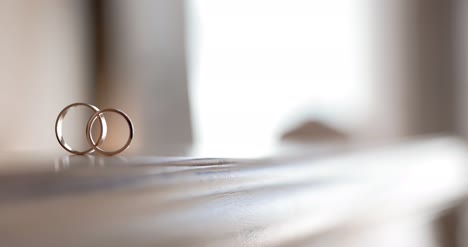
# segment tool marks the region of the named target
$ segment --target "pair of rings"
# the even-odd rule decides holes
[[[55,131],[56,137],[59,143],[64,149],[73,154],[82,155],[91,153],[95,151],[101,154],[111,156],[120,153],[128,148],[133,139],[134,133],[134,129],[133,124],[130,118],[127,114],[122,111],[117,109],[109,108],[101,110],[95,106],[90,104],[84,103],[75,103],[67,106],[60,112],[56,120],[55,125]],[[90,148],[83,151],[79,151],[72,148],[65,142],[63,135],[63,121],[66,115],[70,109],[79,106],[83,106],[89,108],[95,112],[88,121],[86,128],[86,138]],[[105,140],[107,136],[107,124],[104,115],[105,112],[111,112],[116,113],[123,117],[126,121],[128,125],[129,129],[129,134],[128,138],[126,142],[120,149],[113,151],[107,151],[103,150],[100,146]],[[92,135],[92,129],[97,119],[100,126],[99,138],[95,141]]]

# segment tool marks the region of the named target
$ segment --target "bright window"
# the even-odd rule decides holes
[[[325,1],[303,0],[190,0],[187,7],[188,19],[189,80],[191,87],[195,138],[199,153],[232,156],[256,156],[270,153],[282,132],[288,127],[301,119],[311,117],[345,129],[354,129],[369,110],[370,99],[369,18],[367,0],[329,0]]]

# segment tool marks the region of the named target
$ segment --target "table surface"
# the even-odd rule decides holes
[[[431,215],[452,206],[465,196],[468,186],[465,178],[468,155],[465,144],[455,138],[439,137],[380,147],[290,157],[255,160],[223,159],[168,158],[145,156],[122,156],[118,157],[23,154],[0,153],[0,238],[3,246],[301,246],[317,235],[344,224],[423,213]]]

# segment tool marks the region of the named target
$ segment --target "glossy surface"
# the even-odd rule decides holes
[[[467,157],[466,146],[459,141],[449,138],[438,138],[388,147],[356,152],[351,151],[293,158],[262,160],[201,159],[144,157],[63,156],[57,157],[0,154],[0,238],[4,246],[302,246],[321,234],[351,222],[396,218],[402,215],[433,214],[450,207],[466,195],[467,184],[465,180]]]

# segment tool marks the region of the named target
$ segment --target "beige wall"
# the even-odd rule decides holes
[[[88,101],[87,91],[89,90],[86,64],[87,54],[82,15],[85,9],[80,1],[45,0],[34,1],[22,0],[5,0],[0,2],[0,104],[1,108],[0,135],[0,151],[25,150],[56,150],[58,146],[54,134],[54,122],[58,113],[65,105],[77,101]]]

